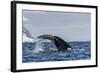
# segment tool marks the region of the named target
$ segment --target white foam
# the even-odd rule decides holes
[[[80,48],[75,48],[77,49],[73,49],[73,51],[85,51],[84,48],[78,49]]]
[[[39,46],[37,49],[36,47],[33,51],[33,53],[39,53],[45,51],[41,48]]]
[[[72,51],[72,48],[67,48],[68,51]]]
[[[33,53],[37,53],[45,51],[44,50],[42,47],[42,43],[41,45],[42,41],[42,39],[37,39],[35,49],[34,48]]]
[[[56,48],[48,48],[52,51],[58,51],[58,49]]]

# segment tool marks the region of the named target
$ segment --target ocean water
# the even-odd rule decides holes
[[[48,51],[44,52],[36,53],[33,52],[36,46],[36,43],[23,43],[22,56],[22,63],[38,62],[55,61],[64,61],[79,60],[84,60],[91,59],[91,45],[90,41],[85,41],[87,42],[68,42],[68,44],[70,44],[72,46],[73,50],[69,51],[63,51],[65,52],[57,51]],[[45,46],[44,50],[47,50],[47,48],[57,48],[55,46],[49,43],[44,43],[44,48]],[[81,49],[78,48],[82,47],[81,48]]]

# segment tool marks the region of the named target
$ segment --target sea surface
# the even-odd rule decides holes
[[[68,44],[70,44],[72,46],[73,50],[69,51],[62,51],[64,52],[58,51],[50,51],[35,53],[33,52],[36,47],[36,43],[22,43],[23,45],[22,53],[23,51],[22,56],[22,63],[38,62],[55,61],[64,61],[79,60],[84,60],[91,59],[91,45],[90,41],[85,41],[87,42],[68,42]],[[44,45],[45,49],[43,50],[47,50],[47,48],[57,48],[55,46],[50,43],[44,43]]]

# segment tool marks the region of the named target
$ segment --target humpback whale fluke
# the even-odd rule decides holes
[[[46,35],[42,35],[37,38],[47,39],[51,40],[54,44],[54,41],[55,43],[54,36],[47,34]]]
[[[59,37],[58,36],[54,36],[55,38],[55,45],[57,46],[58,50],[64,50],[62,51],[67,50],[69,49],[67,48],[71,48],[72,50],[72,48],[69,44]]]
[[[53,36],[48,34],[44,35],[37,37],[43,39],[48,39],[52,41],[55,45],[57,47],[58,51],[65,51],[69,49],[67,48],[71,48],[72,50],[72,47],[66,42],[61,38],[57,36]]]

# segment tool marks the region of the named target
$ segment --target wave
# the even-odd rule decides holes
[[[35,49],[33,49],[33,53],[43,53],[43,52],[57,51],[58,49],[56,48],[56,46],[54,45],[54,43],[51,42],[50,40],[43,40],[43,39],[39,39],[39,41],[36,42]],[[48,46],[45,45],[48,45]],[[50,45],[51,45],[51,46]],[[49,46],[49,47],[48,47]],[[51,47],[52,46],[52,47]]]

